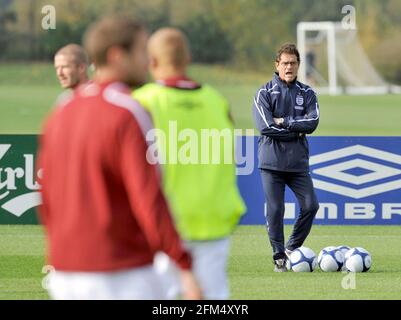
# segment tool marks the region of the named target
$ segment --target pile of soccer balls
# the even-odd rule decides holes
[[[322,249],[317,258],[314,252],[310,248],[304,247],[297,248],[291,253],[287,262],[287,268],[292,270],[295,272],[313,272],[318,264],[320,269],[325,272],[347,271],[352,272],[365,272],[370,269],[372,262],[369,252],[360,247],[351,248],[347,246],[337,246],[339,247],[330,246]]]

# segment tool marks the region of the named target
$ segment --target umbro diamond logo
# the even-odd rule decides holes
[[[353,198],[358,199],[391,191],[401,189],[401,155],[361,145],[356,145],[347,147],[316,155],[310,157],[310,164],[313,181],[315,188]],[[313,169],[313,167],[330,161],[329,165]],[[319,176],[327,178],[323,181]],[[340,160],[333,164],[333,160]],[[367,157],[373,160],[364,160]],[[389,163],[387,166],[383,162]],[[359,170],[359,174],[354,173]],[[347,156],[348,160],[343,159]],[[350,160],[349,161],[349,157],[354,157]],[[376,162],[375,159],[380,160]]]

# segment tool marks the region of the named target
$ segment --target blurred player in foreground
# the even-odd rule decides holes
[[[54,57],[54,65],[58,79],[62,88],[67,89],[73,89],[77,88],[81,84],[88,82],[88,66],[89,64],[87,55],[84,49],[80,46],[76,44],[70,44],[63,47],[57,51]]]
[[[40,209],[40,217],[45,227],[48,244],[48,260],[55,270],[49,274],[49,293],[53,299],[161,299],[165,297],[160,289],[159,281],[152,264],[154,252],[165,251],[180,268],[180,275],[185,298],[201,299],[201,292],[191,271],[191,257],[183,248],[175,228],[166,202],[161,190],[157,167],[147,162],[145,134],[151,129],[151,121],[144,109],[132,99],[130,87],[145,82],[147,71],[146,45],[148,36],[143,27],[135,21],[120,17],[109,17],[96,22],[86,33],[84,39],[85,48],[97,69],[94,82],[79,87],[72,93],[71,98],[58,106],[47,121],[41,141],[38,164],[43,168],[42,190],[43,204]]]
[[[178,230],[193,258],[194,271],[206,299],[226,299],[230,296],[226,272],[229,249],[229,236],[238,223],[245,207],[236,184],[235,165],[233,147],[233,125],[229,115],[228,101],[210,86],[200,84],[187,77],[187,68],[190,62],[190,53],[187,41],[182,32],[173,28],[163,28],[154,33],[149,40],[148,50],[150,59],[150,71],[155,81],[134,91],[134,96],[151,114],[157,131],[156,135],[160,162],[165,164],[162,166],[164,190],[170,203]],[[176,298],[180,289],[175,285],[176,269],[162,253],[156,257],[155,265],[163,276],[170,298]]]

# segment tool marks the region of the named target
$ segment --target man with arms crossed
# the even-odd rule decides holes
[[[309,172],[309,151],[308,142],[305,135],[310,134],[316,129],[319,121],[319,109],[316,94],[310,87],[296,80],[300,61],[298,49],[292,44],[285,44],[277,52],[275,65],[277,70],[271,81],[266,84],[256,93],[253,106],[253,112],[256,125],[261,134],[259,141],[259,166],[267,205],[266,210],[266,224],[270,241],[273,251],[274,271],[279,272],[287,271],[286,265],[287,257],[293,250],[301,246],[310,232],[314,218],[318,210],[319,206]],[[300,212],[295,222],[293,231],[284,247],[284,193],[286,184],[295,194],[300,206]]]
[[[197,83],[187,77],[187,68],[190,62],[189,46],[183,33],[175,28],[163,28],[154,33],[149,40],[148,50],[150,59],[150,71],[156,82],[148,84],[134,91],[134,95],[151,114],[156,127],[165,137],[158,140],[159,153],[166,162],[162,167],[164,190],[171,206],[178,230],[193,258],[194,272],[206,299],[226,299],[230,296],[226,272],[229,249],[229,236],[236,226],[245,208],[236,183],[235,166],[233,152],[233,125],[229,115],[229,109],[227,100],[210,86]],[[170,299],[178,295],[179,290],[174,284],[174,268],[162,255],[158,255],[155,263],[167,284]],[[206,130],[218,132],[219,147],[209,147],[214,143],[208,136],[208,141],[202,140],[202,133]],[[182,151],[189,147],[194,158],[188,160]],[[179,138],[176,143],[170,141],[175,138],[175,130],[179,137],[184,135],[184,139]],[[228,131],[228,139],[221,138],[220,134]],[[206,151],[201,147],[210,142]],[[171,286],[167,280],[167,276],[171,275]],[[218,163],[213,162],[214,157],[219,157]],[[196,138],[197,142],[187,138]],[[191,132],[191,137],[185,135]]]
[[[40,209],[40,217],[45,227],[48,243],[48,261],[56,270],[49,275],[49,294],[56,299],[160,299],[165,298],[159,290],[160,285],[152,264],[155,252],[165,251],[179,267],[184,297],[198,299],[202,296],[191,270],[191,257],[183,248],[179,237],[174,227],[168,207],[161,190],[157,167],[147,162],[145,134],[151,129],[151,121],[144,109],[130,97],[130,86],[143,83],[147,73],[147,57],[146,52],[147,34],[142,26],[136,22],[122,17],[109,17],[101,20],[90,27],[84,38],[85,48],[97,68],[94,81],[75,90],[72,98],[58,105],[48,120],[41,140],[38,163],[43,169],[42,190],[43,204]]]

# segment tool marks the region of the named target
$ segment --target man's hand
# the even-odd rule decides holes
[[[273,118],[274,123],[279,126],[281,126],[283,124],[284,120],[284,118]]]
[[[182,288],[182,294],[184,299],[189,300],[198,300],[202,299],[202,295],[200,287],[192,272],[188,270],[181,270],[180,275],[181,284]]]

